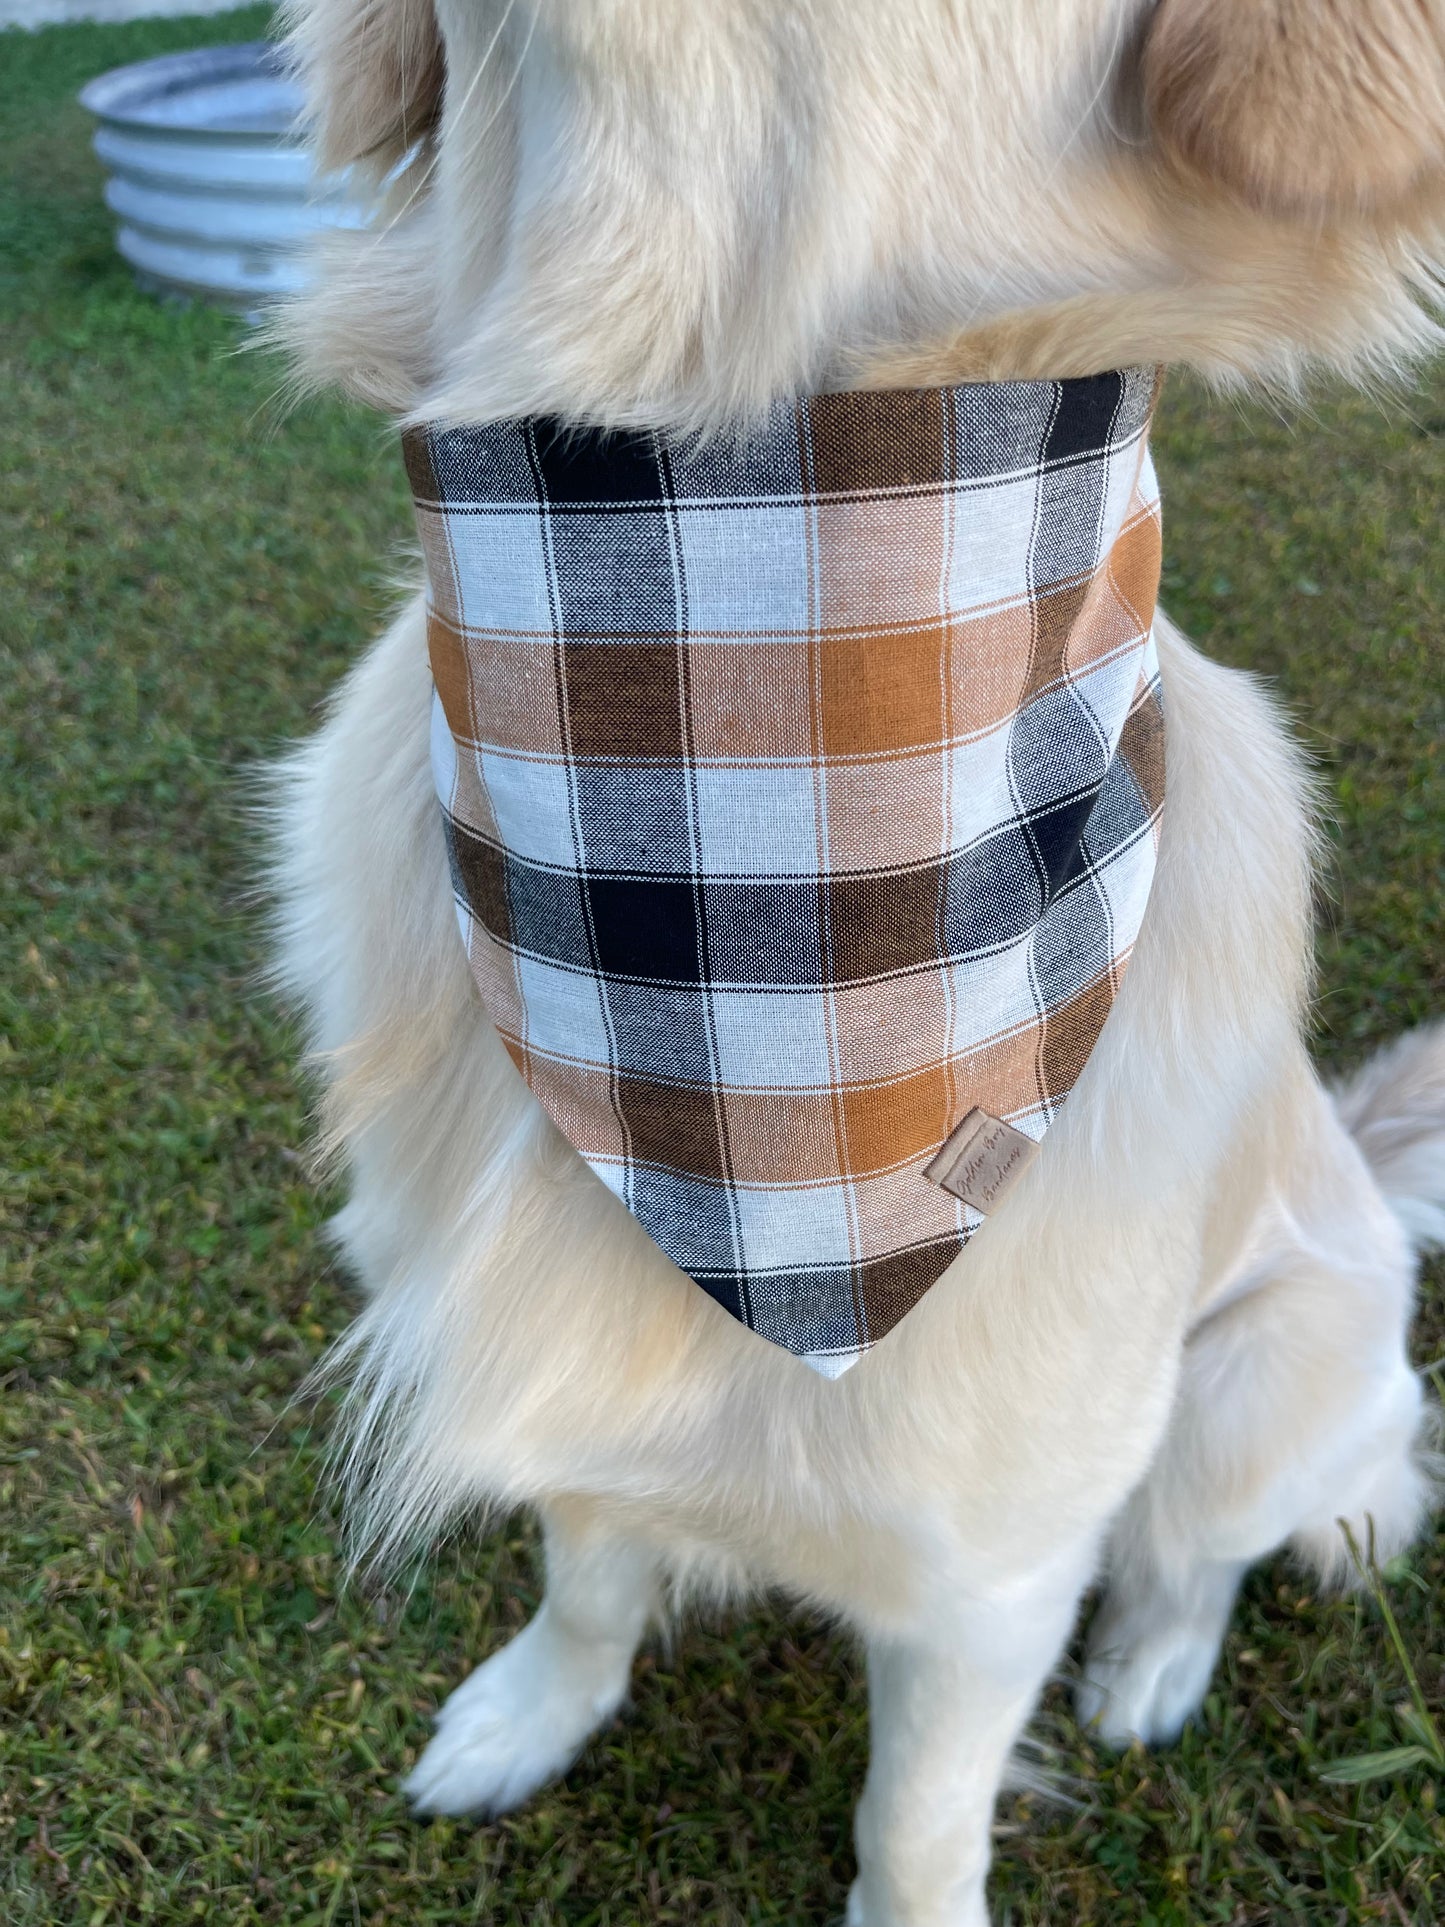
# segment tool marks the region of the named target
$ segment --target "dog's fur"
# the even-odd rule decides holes
[[[1201,1700],[1242,1572],[1287,1540],[1328,1574],[1341,1570],[1341,1516],[1387,1551],[1408,1539],[1428,1498],[1420,1388],[1404,1353],[1418,1247],[1445,1229],[1445,1038],[1406,1038],[1336,1099],[1318,1084],[1300,1037],[1309,974],[1309,781],[1266,694],[1158,624],[1169,729],[1169,800],[1157,884],[1130,975],[1098,1049],[1030,1174],[926,1301],[852,1374],[828,1384],[743,1330],[674,1269],[557,1135],[516,1075],[479,1005],[457,936],[427,757],[429,675],[418,599],[347,680],[323,730],[279,772],[280,979],[306,1010],[326,1081],[326,1132],[352,1174],[336,1234],[370,1296],[342,1354],[354,1378],[352,1482],[361,1538],[389,1549],[480,1501],[536,1505],[546,1526],[549,1592],[537,1619],[454,1694],[411,1784],[419,1805],[448,1811],[505,1809],[557,1772],[624,1697],[631,1658],[667,1580],[777,1584],[835,1611],[867,1639],[874,1729],[850,1919],[874,1927],[974,1927],[983,1920],[990,1811],[1002,1769],[1093,1574],[1107,1573],[1079,1701],[1110,1737],[1168,1738]],[[544,410],[577,420],[711,429],[796,388],[1078,373],[1148,359],[1188,362],[1216,378],[1296,382],[1314,364],[1354,373],[1395,366],[1433,338],[1420,302],[1445,215],[1445,21],[1431,0],[452,0],[295,0],[293,26],[327,160],[399,168],[383,228],[333,245],[318,289],[281,324],[303,379],[337,380],[411,418],[478,419]]]

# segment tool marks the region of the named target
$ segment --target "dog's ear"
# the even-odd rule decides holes
[[[431,0],[287,0],[281,16],[288,49],[306,87],[308,116],[322,167],[335,169],[362,162],[384,170],[433,128],[440,112],[445,72],[443,46]]]
[[[1146,29],[1142,65],[1146,106],[1155,136],[1165,150],[1266,212],[1318,217],[1389,207],[1445,162],[1445,0],[1162,0]]]

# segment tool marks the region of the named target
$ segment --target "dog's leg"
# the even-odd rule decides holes
[[[848,1901],[847,1927],[985,1927],[988,1917],[984,1895],[994,1806],[1007,1760],[1067,1637],[1096,1552],[1091,1541],[1020,1582],[936,1608],[913,1637],[873,1637],[868,1642],[871,1737],[870,1766],[855,1822],[859,1871]]]
[[[437,1717],[437,1732],[404,1787],[417,1808],[426,1812],[499,1814],[511,1810],[568,1768],[591,1734],[614,1715],[626,1697],[633,1658],[658,1598],[652,1557],[644,1547],[600,1525],[590,1507],[573,1501],[547,1508],[544,1517],[547,1583],[543,1606],[520,1634],[476,1669],[446,1701]]]
[[[1110,1548],[1108,1589],[1088,1641],[1077,1712],[1115,1742],[1171,1740],[1202,1702],[1240,1582],[1250,1565],[1288,1542],[1328,1580],[1348,1575],[1347,1551],[1337,1520],[1346,1519],[1362,1542],[1373,1529],[1381,1559],[1408,1542],[1429,1500],[1430,1481],[1421,1457],[1422,1389],[1406,1358],[1406,1336],[1413,1298],[1414,1257],[1399,1220],[1325,1093],[1310,1079],[1292,1123],[1293,1159],[1257,1224],[1250,1248],[1187,1345],[1178,1401],[1160,1458],[1118,1522]]]

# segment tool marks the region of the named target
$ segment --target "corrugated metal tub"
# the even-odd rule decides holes
[[[107,171],[106,202],[117,217],[117,247],[143,284],[159,291],[201,298],[248,312],[303,285],[306,272],[297,247],[320,227],[366,225],[368,208],[350,194],[345,177],[318,178],[296,130],[302,97],[268,42],[251,42],[168,55],[115,69],[87,83],[79,100],[99,121],[94,147]]]

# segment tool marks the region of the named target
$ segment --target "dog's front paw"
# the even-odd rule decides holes
[[[881,1901],[876,1894],[869,1898],[864,1880],[861,1876],[853,1881],[848,1896],[843,1927],[916,1927],[970,1927],[989,1927],[987,1907],[981,1894],[973,1894],[963,1901],[954,1897],[939,1904],[936,1908],[921,1904],[906,1905]]]
[[[579,1648],[552,1635],[543,1615],[471,1674],[440,1708],[435,1735],[402,1788],[418,1811],[451,1815],[476,1814],[492,1817],[508,1812],[567,1770],[591,1734],[618,1710],[627,1689],[627,1667],[616,1656]]]

